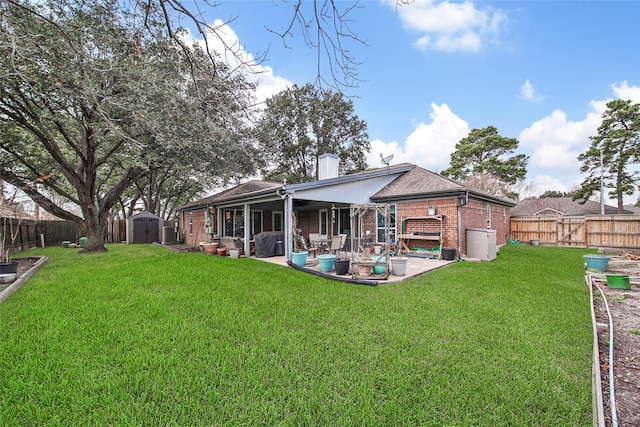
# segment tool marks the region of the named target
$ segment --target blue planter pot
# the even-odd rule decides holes
[[[385,264],[375,265],[373,267],[373,273],[375,274],[379,274],[379,275],[384,273],[386,269],[386,259],[385,257],[381,257],[376,256],[372,257],[373,262],[378,262],[385,263]]]
[[[296,252],[292,253],[292,262],[297,265],[303,267],[305,266],[308,254],[308,252],[306,251],[302,251],[300,252]]]
[[[335,255],[331,254],[325,254],[321,255],[318,255],[318,260],[321,271],[326,273],[332,271],[334,267],[334,263]]]
[[[598,272],[602,272],[606,271],[610,257],[601,255],[584,255],[587,266],[588,269],[594,271]]]

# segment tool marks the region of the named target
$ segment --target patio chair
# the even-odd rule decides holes
[[[319,233],[309,233],[309,239],[308,246],[310,250],[310,254],[312,250],[313,252],[314,256],[321,252],[320,242],[321,238]]]
[[[346,234],[341,234],[339,235],[334,237],[331,241],[331,245],[329,249],[329,252],[335,254],[333,255],[337,255],[339,251],[344,251],[344,244],[346,240]]]
[[[306,241],[307,240],[303,238],[303,249],[307,251],[311,254],[312,254],[314,258],[316,258],[319,250],[319,248],[315,246],[311,243]]]

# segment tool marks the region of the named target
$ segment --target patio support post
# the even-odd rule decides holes
[[[250,255],[250,230],[251,232],[250,225],[251,221],[250,214],[250,204],[246,203],[244,206],[244,240],[243,238],[244,244],[244,252],[248,258]]]
[[[284,240],[285,246],[285,256],[287,260],[291,260],[291,255],[293,251],[293,236],[292,219],[293,205],[291,195],[284,193],[284,222],[285,236]]]
[[[221,239],[224,235],[224,226],[223,221],[224,217],[222,208],[219,207],[215,210],[217,211],[216,220],[217,224],[216,227],[217,233],[219,237],[219,242],[222,243]]]

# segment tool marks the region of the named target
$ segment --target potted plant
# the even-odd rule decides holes
[[[297,265],[303,267],[306,265],[307,255],[308,257],[308,252],[306,249],[306,244],[302,235],[302,229],[296,229],[293,233],[294,241],[294,251],[292,254],[292,262]]]

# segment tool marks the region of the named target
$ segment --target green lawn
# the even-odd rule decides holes
[[[336,282],[257,260],[212,257],[196,253],[175,253],[155,245],[116,245],[103,254],[79,255],[72,249],[53,248],[33,250],[24,255],[46,254],[51,260],[0,307],[0,425],[280,425],[591,426],[591,357],[592,343],[588,288],[584,285],[583,251],[529,246],[504,246],[497,260],[480,264],[462,262],[405,282],[373,287]]]

